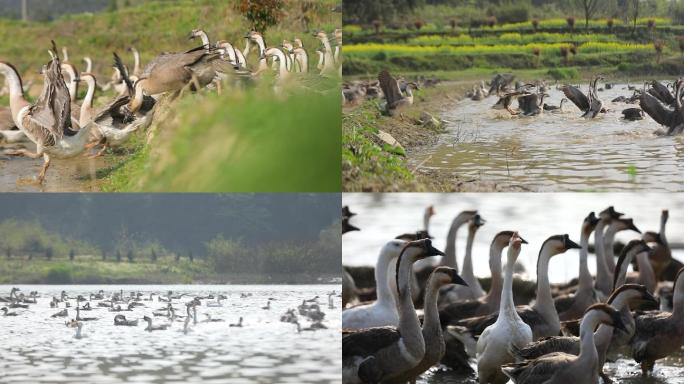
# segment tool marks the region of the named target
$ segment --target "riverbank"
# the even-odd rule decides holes
[[[177,262],[170,260],[151,262],[138,261],[131,263],[123,260],[119,262],[97,260],[94,256],[78,261],[58,261],[14,259],[0,261],[0,284],[320,284],[334,282],[338,275],[313,273],[286,274],[252,273],[218,273],[212,264],[201,260],[181,260]]]

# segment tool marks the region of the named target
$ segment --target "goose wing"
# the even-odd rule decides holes
[[[529,360],[519,363],[506,364],[502,366],[502,372],[517,383],[546,383],[562,368],[577,357],[575,356],[563,353],[553,353],[534,360]]]
[[[571,308],[575,301],[575,299],[574,295],[571,295],[567,294],[565,295],[559,296],[555,298],[554,299],[554,305],[556,310],[559,314],[566,311]]]
[[[477,311],[483,303],[478,300],[467,300],[449,304],[441,310],[439,312],[440,322],[444,325],[450,324],[452,321],[467,318],[471,318],[477,315]]]
[[[397,327],[387,327],[377,327],[358,330],[343,330],[342,348],[343,357],[354,356],[369,356],[373,354],[377,351],[387,347],[396,342],[402,337]]]
[[[514,76],[510,74],[496,74],[490,82],[490,88],[487,95],[490,95],[505,88],[514,80]]]
[[[590,105],[588,97],[579,89],[571,85],[567,85],[562,88],[562,90],[567,99],[571,100],[581,111],[586,111],[590,109]]]
[[[29,134],[35,138],[45,146],[54,146],[65,134],[70,136],[76,133],[71,128],[70,95],[61,73],[59,59],[54,59],[48,65],[45,73],[43,90],[39,98],[35,104],[29,108],[29,112],[23,119],[22,124]]]
[[[671,313],[659,311],[648,311],[644,312],[638,312],[634,314],[635,319],[635,331],[631,342],[632,356],[638,364],[649,355],[649,347],[653,338],[659,335],[666,334],[673,331],[679,332],[677,329],[667,329],[672,327],[672,322],[670,320]]]
[[[381,88],[385,96],[388,105],[392,105],[405,97],[402,95],[397,82],[391,75],[387,70],[382,70],[378,76]]]
[[[578,337],[556,336],[554,337],[550,337],[542,338],[521,348],[511,345],[511,353],[517,358],[522,360],[533,359],[555,352],[561,352],[578,356],[580,343]]]
[[[652,88],[650,88],[647,92],[654,96],[659,100],[667,105],[672,105],[675,101],[675,99],[666,86],[661,83],[657,81],[653,81],[651,84]]]
[[[675,117],[675,112],[671,110],[666,107],[657,99],[651,95],[647,93],[642,93],[640,97],[640,106],[644,112],[645,112],[654,119],[658,123],[665,126],[670,127]]]

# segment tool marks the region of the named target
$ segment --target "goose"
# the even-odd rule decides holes
[[[75,333],[74,338],[79,339],[80,339],[83,337],[82,333],[83,323],[79,321],[77,321],[69,324],[69,327],[77,328]]]
[[[4,297],[0,297],[0,302],[10,302],[16,299],[17,297],[16,292],[19,292],[20,290],[19,288],[13,287],[10,292],[9,296]]]
[[[342,220],[342,234],[353,231],[359,231],[361,230],[357,227],[351,224],[349,224],[349,219],[348,217],[344,217]]]
[[[613,277],[608,268],[605,255],[605,248],[600,244],[604,244],[604,228],[610,224],[612,220],[618,220],[623,214],[614,210],[615,209],[611,206],[599,213],[599,221],[595,227],[594,236],[596,259],[596,274],[595,287],[603,297],[608,297],[613,289],[612,283]]]
[[[654,80],[649,83],[650,87],[647,93],[657,98],[658,100],[666,105],[670,106],[674,105],[676,101],[675,98],[669,90],[668,86],[664,85],[660,82],[656,80]]]
[[[243,317],[239,317],[239,319],[237,323],[233,323],[229,324],[229,327],[242,327],[243,325]]]
[[[657,279],[661,281],[662,273],[670,263],[672,259],[671,251],[666,236],[666,226],[669,215],[669,210],[662,210],[660,218],[660,227],[659,232],[646,231],[642,236],[642,239],[648,243],[652,244],[652,251],[649,255],[649,259]]]
[[[384,109],[384,113],[389,116],[394,116],[398,114],[401,116],[401,112],[404,108],[413,104],[413,94],[411,90],[418,89],[418,85],[412,82],[407,84],[406,89],[406,95],[403,95],[396,80],[387,70],[382,70],[378,76],[379,82],[386,100]]]
[[[602,369],[610,350],[618,350],[628,344],[634,333],[635,322],[631,311],[640,307],[657,306],[658,302],[648,291],[645,286],[636,284],[624,284],[615,290],[606,302],[619,311],[626,330],[615,333],[612,327],[601,325],[595,333],[595,344],[597,349],[599,362],[598,371],[605,383],[610,382],[609,378],[604,374]],[[550,353],[561,352],[576,355],[580,354],[580,338],[575,336],[556,336],[542,339],[513,351],[519,360],[531,360]]]
[[[597,299],[593,287],[593,278],[590,273],[588,267],[588,247],[589,237],[596,227],[599,221],[594,212],[591,212],[583,221],[581,229],[580,246],[579,279],[578,288],[574,294],[558,297],[554,299],[554,304],[561,321],[571,320],[581,318],[583,314],[589,306],[597,302]]]
[[[594,331],[598,325],[605,324],[621,330],[625,328],[619,312],[607,304],[597,303],[589,307],[582,320],[580,328],[580,353],[576,355],[564,353],[551,353],[532,360],[527,360],[523,362],[506,364],[502,368],[503,373],[511,379],[515,384],[535,384],[598,383],[598,354],[594,341]]]
[[[543,92],[538,93],[536,92],[518,97],[518,103],[520,112],[521,111],[518,115],[529,117],[530,116],[536,116],[542,114],[545,109],[542,108],[544,97],[550,96]]]
[[[342,40],[343,34],[342,29],[338,28],[334,30],[334,35],[336,44],[334,52],[334,60],[337,65],[341,65],[340,56],[342,45]]]
[[[90,133],[91,125],[87,125],[76,132],[72,127],[70,116],[70,102],[68,92],[59,68],[59,58],[56,56],[47,66],[43,91],[36,104],[30,105],[24,97],[19,74],[11,64],[4,62],[0,62],[0,73],[5,76],[10,85],[10,106],[16,124],[36,146],[36,153],[24,149],[15,151],[9,154],[26,156],[36,159],[42,156],[45,161],[37,179],[40,184],[44,181],[47,170],[53,157],[60,159],[75,157],[83,152]]]
[[[618,287],[628,281],[627,274],[627,270],[632,260],[636,259],[639,267],[638,278],[635,280],[640,284],[646,286],[650,293],[655,292],[657,283],[654,272],[648,259],[648,255],[651,250],[644,240],[638,239],[629,242],[623,249],[616,265],[613,286]]]
[[[133,75],[139,78],[141,75],[141,67],[140,63],[141,63],[139,51],[134,47],[129,47],[127,51],[131,52],[134,58],[134,64]]]
[[[221,302],[223,300],[227,298],[223,295],[218,295],[216,299],[216,301],[207,301],[206,304],[207,307],[221,307],[223,306]]]
[[[305,49],[301,47],[293,48],[294,60],[300,72],[304,73],[308,73],[308,55]]]
[[[342,327],[346,329],[357,329],[386,326],[398,326],[399,320],[395,298],[390,287],[390,278],[388,275],[390,265],[398,256],[404,246],[405,242],[400,240],[392,240],[385,244],[381,250],[374,269],[377,300],[370,304],[358,306],[342,311]]]
[[[516,310],[513,298],[513,269],[521,248],[522,240],[515,231],[510,238],[509,243],[506,268],[498,317],[495,323],[487,327],[482,333],[477,342],[477,357],[478,383],[489,383],[502,384],[509,380],[501,371],[501,365],[516,361],[509,352],[510,346],[521,347],[531,342],[533,335],[530,326],[523,322]]]
[[[634,121],[643,120],[644,115],[644,111],[642,109],[638,108],[627,108],[621,111],[624,119],[630,121]]]
[[[495,93],[497,94],[502,91],[503,91],[512,83],[515,78],[515,76],[511,74],[496,74],[490,82],[490,88],[486,96],[490,96]]]
[[[285,56],[286,69],[290,72],[299,72],[296,67],[294,63],[294,52],[293,54],[294,47],[292,43],[287,40],[283,40],[282,45],[281,43],[281,48]]]
[[[631,230],[641,234],[641,232],[634,224],[632,219],[626,218],[619,218],[612,220],[604,234],[604,253],[607,267],[611,271],[615,270],[615,258],[613,246],[615,235],[619,232],[625,230]]]
[[[478,214],[475,214],[468,224],[468,234],[466,247],[466,251],[463,262],[461,273],[462,278],[466,281],[468,287],[471,291],[471,297],[477,299],[484,296],[485,293],[480,284],[478,279],[474,275],[472,259],[472,249],[475,235],[478,229],[485,224],[485,220]]]
[[[76,314],[77,312],[76,319],[78,321],[94,321],[99,319],[92,317],[80,317],[80,310],[81,310],[77,304],[76,307]]]
[[[603,107],[603,102],[598,97],[596,91],[597,81],[605,79],[601,76],[597,76],[590,82],[588,96],[587,96],[579,89],[571,85],[567,85],[562,88],[564,95],[578,107],[583,113],[582,117],[589,118],[594,118],[601,112],[605,111]]]
[[[61,70],[69,75],[69,81],[67,85],[70,97],[71,102],[74,103],[78,96],[78,84],[81,80],[78,73],[77,69],[73,65],[66,63],[61,63]],[[72,111],[77,109],[75,107]],[[78,120],[78,116],[74,116],[77,118]]]
[[[337,71],[334,64],[335,61],[332,49],[326,33],[323,31],[319,31],[314,33],[314,37],[318,39],[321,43],[323,47],[324,60],[323,61],[323,67],[320,73],[323,76],[337,76]]]
[[[218,318],[214,318],[208,313],[206,313],[204,314],[206,318],[204,321],[205,322],[223,322],[226,320]]]
[[[441,251],[435,249],[429,239],[424,239],[405,243],[398,258],[396,273],[399,302],[398,307],[401,314],[398,326],[376,327],[358,330],[351,330],[343,331],[342,349],[343,361],[342,380],[346,383],[377,382],[390,380],[417,366],[422,360],[426,351],[420,323],[416,314],[411,295],[410,278],[413,263],[417,260],[436,255],[444,255]]]
[[[18,315],[14,312],[9,312],[9,309],[7,307],[4,307],[0,308],[3,312],[3,316],[16,316]]]
[[[545,103],[543,105],[543,110],[545,111],[558,112],[563,113],[563,104],[569,100],[566,98],[562,98],[560,102],[559,106],[550,105]]]
[[[400,375],[388,381],[394,383],[404,383],[408,381],[414,381],[421,374],[426,371],[431,367],[439,363],[445,352],[445,346],[437,305],[437,300],[440,288],[448,284],[468,284],[457,273],[454,269],[447,267],[438,267],[432,273],[428,281],[425,296],[424,318],[421,332],[425,343],[425,353],[421,361],[415,367],[404,372]]]
[[[245,36],[247,44],[245,50],[243,54],[246,59],[250,50],[250,42],[254,42],[258,49],[259,59],[258,69],[253,74],[257,75],[269,69],[265,55],[266,48],[266,44],[264,39],[260,32],[253,31],[249,31]]]
[[[634,336],[630,342],[631,353],[635,361],[641,365],[642,375],[646,376],[653,371],[656,361],[680,350],[684,342],[684,331],[682,327],[684,320],[684,267],[678,271],[674,285],[673,312],[651,311],[635,315],[635,329]]]
[[[60,317],[68,317],[68,311],[66,308],[62,310],[50,316],[53,318]]]
[[[80,77],[83,82],[84,80],[88,88],[87,87],[87,92],[81,106],[79,118],[79,125],[84,126],[91,122],[95,115],[95,111],[93,106],[93,102],[95,89],[97,84],[96,79],[91,73],[82,73]]]
[[[150,332],[158,330],[166,330],[169,326],[169,324],[158,325],[154,326],[152,324],[152,320],[149,316],[145,316],[144,315],[143,320],[147,322],[148,324],[145,330]]]
[[[267,302],[267,305],[263,307],[261,307],[261,309],[266,310],[270,310],[271,308],[271,302],[269,299]]]
[[[134,320],[127,320],[125,316],[121,314],[119,314],[114,317],[114,325],[117,326],[137,326],[138,324],[138,319]]]
[[[93,60],[89,57],[87,56],[83,58],[83,60],[86,64],[86,68],[84,72],[87,73],[92,73],[93,66],[92,61]]]
[[[200,38],[204,47],[207,49],[211,47],[212,45],[205,31],[201,29],[193,29],[190,33],[188,38],[191,40],[196,38]]]
[[[336,307],[334,303],[333,298],[334,294],[328,294],[328,309],[335,309]]]
[[[646,91],[640,95],[639,102],[640,108],[658,123],[664,126],[668,129],[665,135],[673,135],[681,133],[684,128],[684,111],[681,100],[684,80],[680,80],[675,83],[675,95],[672,109],[664,105],[656,98]]]
[[[489,261],[491,276],[491,282],[488,294],[483,297],[473,300],[460,301],[449,303],[440,310],[440,318],[443,324],[449,324],[454,320],[487,315],[499,310],[503,285],[501,259],[503,249],[508,246],[510,240],[513,235],[513,231],[502,231],[495,236],[490,246],[490,254]],[[523,245],[529,243],[517,235]]]
[[[542,337],[554,336],[559,334],[561,327],[559,318],[554,306],[548,275],[549,260],[554,256],[565,252],[570,249],[580,249],[579,245],[572,241],[567,234],[551,236],[542,244],[537,261],[537,296],[533,306],[519,306],[515,309],[523,321],[531,327],[533,334],[533,339],[536,340]],[[479,335],[488,326],[492,324],[497,320],[498,314],[461,320],[455,324],[466,327],[472,334]]]
[[[316,52],[318,56],[318,60],[316,68],[319,70],[321,70],[323,69],[324,57],[324,52],[318,49],[317,48]]]

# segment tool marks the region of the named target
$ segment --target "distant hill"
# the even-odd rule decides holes
[[[115,0],[27,0],[27,7],[29,20],[43,21],[52,20],[66,14],[89,12],[99,12],[107,9],[115,4],[121,3]],[[0,0],[0,17],[20,19],[22,16],[22,0]]]

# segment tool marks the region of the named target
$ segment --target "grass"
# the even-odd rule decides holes
[[[412,38],[407,41],[409,45],[432,46],[452,45],[456,46],[513,44],[517,45],[533,43],[571,43],[594,42],[619,42],[618,38],[613,34],[584,34],[552,33],[542,32],[531,34],[523,34],[516,32],[509,32],[494,36],[478,37],[465,34],[460,34],[455,36],[441,35],[423,35]]]
[[[276,192],[323,191],[335,192],[340,190],[340,104],[337,92],[318,93],[310,91],[296,93],[286,98],[275,95],[269,87],[246,91],[235,91],[218,96],[212,92],[188,97],[171,108],[167,102],[163,102],[148,135],[147,143],[125,160],[123,165],[105,178],[103,188],[107,191],[238,191],[247,192],[272,191]],[[336,81],[327,87],[335,90],[338,86]]]

